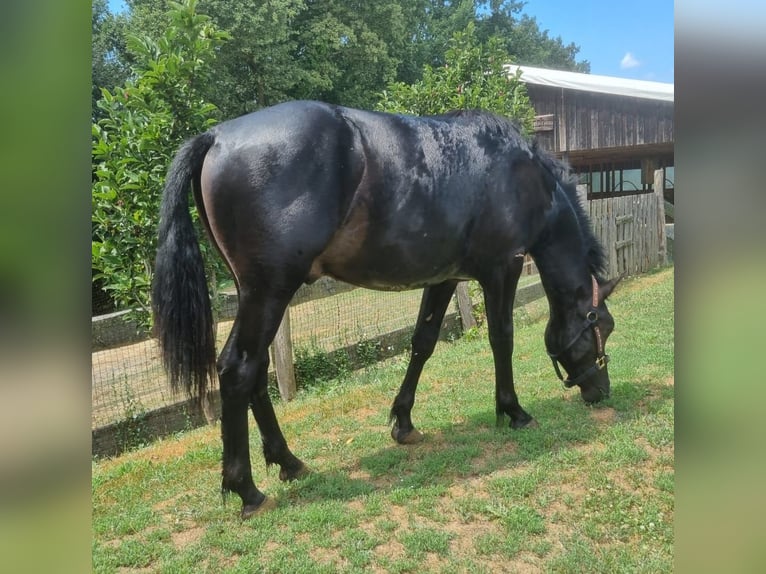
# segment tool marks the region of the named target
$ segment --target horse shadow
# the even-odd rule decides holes
[[[290,506],[301,506],[329,500],[350,502],[375,493],[390,494],[398,490],[404,496],[426,487],[458,488],[472,479],[486,477],[498,471],[520,469],[544,456],[574,447],[587,447],[604,436],[609,427],[633,420],[651,411],[673,396],[673,388],[657,390],[656,386],[632,382],[613,385],[613,397],[596,406],[585,405],[576,394],[527,401],[539,427],[514,430],[507,428],[507,418],[502,427],[497,427],[494,409],[488,408],[467,413],[457,421],[447,421],[423,428],[424,440],[416,445],[400,445],[393,442],[359,457],[350,457],[341,465],[328,470],[312,470],[307,476],[286,486],[281,498],[286,498]]]

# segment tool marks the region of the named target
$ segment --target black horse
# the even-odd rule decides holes
[[[526,142],[511,122],[482,112],[458,112],[440,116],[414,117],[371,112],[300,100],[275,106],[221,124],[184,143],[169,168],[162,202],[158,249],[152,296],[156,331],[171,385],[201,397],[217,372],[220,382],[223,453],[222,490],[239,494],[244,518],[275,505],[253,484],[248,439],[248,406],[259,428],[266,462],[280,465],[280,480],[295,479],[307,471],[303,463],[288,449],[267,392],[268,348],[296,289],[325,275],[363,287],[381,290],[425,289],[412,341],[411,361],[391,410],[392,438],[405,445],[423,438],[410,419],[422,366],[432,354],[446,309],[459,280],[474,279],[483,287],[490,341],[495,363],[496,411],[500,422],[507,414],[514,429],[537,424],[520,405],[514,388],[511,359],[513,344],[512,306],[526,252],[535,259],[551,309],[544,340],[560,378],[559,361],[570,376],[564,384],[579,386],[584,401],[597,402],[610,393],[604,345],[615,323],[603,302],[619,280],[604,280],[604,253],[590,229],[565,166]],[[212,316],[203,265],[187,203],[190,186],[202,223],[236,281],[240,306],[228,340],[216,364]]]

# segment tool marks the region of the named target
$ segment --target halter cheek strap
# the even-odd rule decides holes
[[[565,387],[570,388],[580,384],[605,367],[609,361],[609,356],[604,353],[604,348],[603,341],[598,324],[598,282],[592,274],[592,306],[586,315],[584,323],[580,330],[572,340],[563,348],[557,353],[547,353],[552,361],[556,373],[558,377],[563,383]],[[588,328],[592,328],[594,333],[597,354],[595,364],[588,368],[574,379],[569,378],[564,379],[558,364],[558,358],[576,342]]]

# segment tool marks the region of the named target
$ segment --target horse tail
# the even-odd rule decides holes
[[[163,366],[169,378],[171,389],[176,393],[183,385],[187,394],[200,400],[207,395],[208,383],[215,375],[215,337],[211,305],[203,260],[189,209],[189,190],[192,185],[199,187],[201,169],[206,154],[215,141],[214,135],[208,132],[186,141],[176,154],[169,168],[161,201],[157,251],[152,289],[152,304],[154,323],[154,332],[158,339]]]

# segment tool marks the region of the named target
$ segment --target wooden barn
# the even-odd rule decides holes
[[[536,113],[535,134],[542,147],[567,160],[579,177],[581,185],[586,186],[589,199],[653,192],[655,170],[664,169],[664,195],[672,204],[674,183],[674,85],[670,84],[521,66],[509,66],[510,74],[519,69]]]
[[[668,224],[672,230],[674,187],[674,84],[635,80],[521,66],[508,66],[509,73],[514,74],[519,70],[536,113],[535,134],[540,145],[568,162],[578,177],[578,187],[595,232],[605,246],[610,274],[645,272],[667,261],[672,243],[668,243]]]

